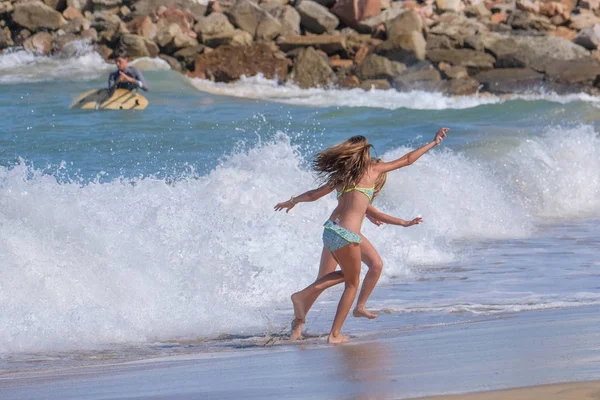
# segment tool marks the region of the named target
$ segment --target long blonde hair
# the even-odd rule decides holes
[[[352,188],[356,186],[366,172],[371,163],[370,148],[372,147],[364,136],[354,136],[343,142],[335,145],[317,154],[312,164],[315,171],[317,171],[321,179],[326,182],[332,187]]]
[[[387,178],[387,173],[383,171],[377,178],[375,182],[373,199],[378,196],[379,193],[382,189],[386,182]],[[374,158],[373,157],[372,162],[376,164],[384,161],[380,158]]]

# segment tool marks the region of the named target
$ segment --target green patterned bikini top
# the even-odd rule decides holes
[[[347,189],[342,190],[337,192],[337,196],[338,200],[343,194],[353,191],[358,191],[364,194],[368,197],[369,201],[372,202],[374,194],[374,190],[375,188],[374,186],[370,188],[355,187]]]

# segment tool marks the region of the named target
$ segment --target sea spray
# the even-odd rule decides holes
[[[51,56],[45,56],[30,52],[17,47],[6,51],[0,55],[0,84],[10,84],[45,81],[58,79],[79,80],[95,79],[108,74],[115,67],[104,60],[99,54],[95,52],[93,46],[86,40],[79,40],[67,44],[60,52]],[[160,59],[142,58],[134,61],[131,65],[144,70],[164,70],[169,69],[168,63]]]
[[[551,218],[561,218],[593,216],[600,216],[600,138],[592,125],[581,125],[576,127],[567,128],[555,127],[547,129],[543,135],[525,138],[518,147],[507,156],[504,164],[506,176],[512,181],[526,202],[537,216]]]

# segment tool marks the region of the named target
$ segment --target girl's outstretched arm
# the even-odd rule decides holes
[[[390,162],[381,162],[374,165],[373,168],[379,173],[384,173],[410,165],[420,158],[424,154],[443,141],[447,134],[449,128],[441,128],[436,134],[433,141],[413,151],[406,154],[400,158]]]
[[[369,220],[376,225],[379,226],[385,223],[387,224],[400,226],[407,227],[419,224],[423,219],[419,217],[409,221],[404,220],[399,218],[393,217],[378,210],[370,204],[366,211],[366,215]]]
[[[333,191],[332,187],[326,184],[318,188],[310,190],[300,195],[296,196],[292,196],[289,200],[279,203],[274,207],[275,211],[280,211],[286,208],[286,213],[290,211],[297,203],[304,202],[312,202],[317,200]]]

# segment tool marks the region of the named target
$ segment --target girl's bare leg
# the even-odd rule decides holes
[[[325,288],[320,291],[309,292],[306,298],[297,295],[302,292],[298,292],[291,296],[294,303],[294,309],[300,307],[301,309],[300,313],[304,315],[304,318],[318,297]],[[323,247],[320,263],[319,272],[317,279],[319,279],[330,273],[334,272],[338,264],[333,255],[329,250]],[[296,316],[292,322],[292,327],[290,336],[290,340],[296,340],[300,338],[302,334],[302,329],[305,321],[299,319],[295,312]],[[296,306],[297,302],[304,304],[302,305]],[[338,283],[344,282],[341,278]]]
[[[345,281],[344,274],[342,271],[335,271],[315,281],[315,282],[299,292],[294,293],[291,297],[293,303],[295,319],[303,323],[305,322],[305,317],[310,305],[314,302],[314,298],[317,297],[324,290]]]
[[[360,279],[361,259],[361,252],[359,244],[350,244],[339,249],[334,252],[335,258],[339,261],[343,274],[345,284],[345,288],[339,303],[330,334],[328,340],[329,343],[343,343],[350,340],[341,334],[341,329],[346,318],[355,300]]]
[[[383,265],[383,261],[374,247],[366,237],[362,236],[362,243],[360,244],[361,256],[362,261],[368,266],[368,271],[363,281],[361,290],[357,302],[356,306],[353,312],[353,317],[365,317],[373,320],[377,315],[366,310],[365,306],[368,299],[372,293],[381,275]]]

